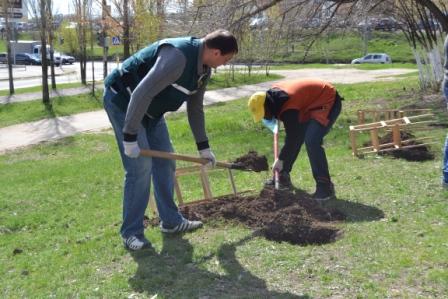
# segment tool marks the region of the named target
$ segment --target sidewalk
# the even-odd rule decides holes
[[[38,78],[42,78],[42,71],[41,66],[17,65],[13,66],[13,78],[16,79]],[[59,75],[69,74],[77,71],[72,67],[68,65],[64,65],[59,67],[55,66],[54,68],[55,72],[55,76],[61,76]],[[5,64],[0,64],[0,81],[5,81],[9,80],[8,66]],[[48,73],[50,76],[50,68],[48,68]]]
[[[81,132],[94,131],[98,131],[110,128],[110,124],[106,114],[103,110],[99,110],[51,119],[47,119],[0,128],[0,153],[2,153],[26,146],[36,144],[49,140],[54,140],[74,135]],[[352,83],[395,80],[393,76],[416,71],[408,69],[391,69],[371,71],[367,71],[352,69],[302,69],[298,70],[275,71],[274,72],[284,76],[283,80],[287,80],[296,78],[317,77],[327,80],[333,83]],[[206,91],[203,104],[208,105],[220,102],[229,101],[248,96],[257,91],[264,91],[271,87],[275,81],[256,84],[229,88],[211,91]],[[36,99],[40,98],[40,93],[34,93],[9,98],[9,103]],[[62,95],[77,94],[90,91],[82,88],[74,88],[57,92]],[[183,105],[179,111],[185,111],[185,105]]]

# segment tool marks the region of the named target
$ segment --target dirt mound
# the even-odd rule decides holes
[[[434,154],[430,150],[428,146],[422,144],[421,142],[413,140],[415,137],[412,133],[404,131],[400,131],[401,141],[411,140],[406,143],[406,145],[422,145],[415,147],[398,149],[396,150],[382,152],[378,153],[381,155],[404,159],[408,161],[421,161],[434,160]],[[386,134],[379,139],[380,144],[393,143],[393,135],[391,131]],[[368,142],[363,145],[366,146],[372,146],[371,142]]]
[[[261,156],[255,151],[249,151],[248,153],[240,157],[233,161],[232,162],[237,168],[251,170],[257,172],[263,171],[267,171],[269,168],[266,156]]]
[[[405,144],[408,145],[421,145],[421,146],[410,148],[405,148],[397,150],[381,153],[383,155],[389,155],[395,158],[400,158],[404,159],[408,161],[421,161],[434,160],[434,154],[429,150],[428,146],[424,145],[420,142],[411,140]],[[412,133],[404,131],[400,131],[401,140],[409,140],[415,138],[415,137]],[[392,131],[381,138],[381,143],[393,142]]]
[[[266,188],[257,196],[227,196],[209,201],[204,201],[183,206],[181,209],[183,215],[189,219],[200,220],[206,222],[210,219],[222,218],[231,221],[237,221],[257,230],[268,239],[278,241],[286,241],[293,244],[320,244],[334,241],[340,235],[340,231],[328,222],[345,219],[345,216],[340,212],[336,210],[328,210],[323,208],[306,193],[299,191],[294,192],[277,190],[270,188]]]

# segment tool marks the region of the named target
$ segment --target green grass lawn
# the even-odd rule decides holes
[[[280,48],[281,49],[273,58],[274,61],[283,62],[326,63],[350,63],[353,59],[365,56],[364,50],[368,53],[387,53],[391,58],[393,62],[407,63],[411,62],[415,62],[410,45],[401,31],[391,32],[387,32],[373,31],[370,35],[366,44],[363,40],[363,38],[359,32],[346,30],[344,31],[334,32],[318,37],[309,49],[307,48],[312,39],[307,39],[296,42],[290,42]],[[284,50],[288,47],[288,51]],[[308,49],[306,57],[305,54]]]
[[[133,254],[124,249],[118,234],[121,218],[121,198],[123,173],[114,138],[110,131],[97,134],[81,134],[55,142],[47,143],[0,155],[0,275],[2,279],[0,296],[4,298],[156,298],[224,298],[444,298],[448,292],[448,211],[447,204],[448,192],[440,188],[441,146],[446,133],[442,128],[421,133],[436,138],[432,148],[437,159],[420,163],[375,156],[359,159],[352,156],[349,146],[348,127],[355,122],[357,108],[393,108],[422,102],[415,77],[396,82],[369,83],[337,86],[344,98],[343,112],[325,142],[331,171],[339,199],[331,203],[346,213],[349,218],[337,224],[344,234],[335,242],[323,245],[298,246],[270,241],[253,234],[248,228],[216,219],[197,232],[176,236],[163,236],[157,228],[150,228],[145,232],[156,250]],[[254,124],[246,107],[246,98],[205,108],[211,146],[219,160],[231,160],[253,149],[267,156],[272,164],[272,134],[259,124]],[[184,112],[166,117],[176,152],[196,155],[195,145]],[[314,187],[306,154],[302,152],[293,170],[293,184],[308,192],[314,192]],[[268,173],[236,173],[236,182],[238,190],[260,190]],[[181,177],[180,183],[186,201],[202,198],[198,177]],[[216,196],[231,193],[230,185],[221,171],[211,173],[212,190]],[[178,167],[189,165],[178,163]]]
[[[90,93],[73,96],[67,96],[63,97],[59,96],[52,98],[52,109],[48,110],[39,100],[33,101],[4,104],[0,106],[0,127],[4,127],[20,123],[34,121],[46,118],[64,116],[77,113],[102,109],[102,90],[98,90],[93,97]],[[213,75],[208,85],[208,90],[251,84],[279,79],[281,76],[274,74],[266,75],[263,73],[254,73],[249,76],[246,72],[235,72],[234,78],[229,71],[223,71]],[[35,92],[41,91],[41,87],[31,87],[33,88],[18,89],[17,94],[28,92]],[[60,84],[58,88],[81,86],[79,84],[70,84],[66,85]],[[100,82],[98,86],[103,87]]]
[[[97,91],[94,97],[91,93],[69,96],[59,96],[52,98],[52,109],[46,109],[41,100],[13,103],[0,105],[0,127],[4,127],[25,122],[35,121],[46,118],[50,118],[69,115],[77,113],[102,109],[102,91]]]

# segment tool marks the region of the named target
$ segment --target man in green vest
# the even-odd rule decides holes
[[[140,148],[152,149],[160,151],[173,152],[173,149],[164,117],[165,112],[178,110],[185,101],[189,124],[196,142],[200,157],[207,159],[212,167],[216,162],[215,157],[210,148],[206,134],[203,107],[203,99],[206,85],[210,77],[211,69],[226,64],[238,51],[237,39],[227,30],[216,30],[202,38],[186,37],[164,39],[151,44],[124,61],[121,66],[113,71],[105,78],[104,106],[114,130],[125,173],[123,204],[123,223],[120,231],[125,247],[130,250],[139,250],[152,245],[144,236],[143,221],[149,198],[151,179],[154,186],[154,193],[160,220],[160,230],[165,233],[176,233],[194,230],[202,226],[202,222],[185,219],[179,211],[173,199],[174,193],[175,163],[171,160],[145,157],[140,156]]]

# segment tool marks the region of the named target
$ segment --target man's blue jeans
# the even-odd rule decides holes
[[[296,160],[301,148],[302,144],[305,143],[312,171],[313,176],[316,182],[327,183],[331,181],[326,154],[324,149],[322,146],[324,137],[328,133],[341,112],[342,106],[341,100],[338,98],[335,102],[329,114],[329,123],[326,127],[313,119],[310,120],[300,125],[299,145],[292,158],[293,163],[289,166],[285,167],[284,171],[288,173],[291,171],[294,161]]]
[[[123,129],[126,112],[117,107],[111,100],[116,95],[107,87],[104,93],[104,107],[114,130],[125,173],[123,201],[123,222],[120,230],[122,237],[126,238],[134,235],[139,236],[143,236],[144,230],[143,224],[145,211],[147,207],[150,193],[151,179],[154,185],[154,195],[160,219],[161,219],[166,227],[173,227],[179,224],[183,219],[173,199],[174,191],[175,161],[170,160],[146,157],[130,158],[124,154],[123,143]],[[173,152],[173,148],[169,136],[169,134],[164,117],[154,120],[145,120],[138,133],[138,143],[141,149],[150,149],[169,152]]]
[[[444,151],[443,170],[443,180],[444,184],[448,184],[448,136],[447,134],[445,142]],[[443,83],[443,91],[445,99],[447,106],[447,111],[448,109],[448,81],[446,78]]]

